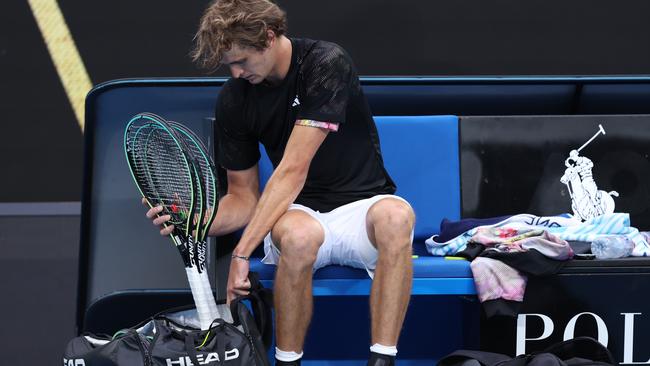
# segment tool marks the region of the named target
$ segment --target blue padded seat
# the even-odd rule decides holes
[[[406,199],[412,206],[416,214],[416,224],[414,236],[414,251],[419,257],[414,259],[414,294],[457,293],[474,293],[471,270],[468,262],[429,256],[424,248],[424,239],[439,231],[439,224],[443,218],[457,220],[460,216],[460,190],[458,136],[458,118],[454,116],[380,116],[374,118],[377,126],[383,155],[386,168],[398,187],[396,194]],[[314,276],[314,295],[367,294],[370,284],[365,270],[337,266],[328,266],[317,271]],[[251,263],[251,270],[258,272],[265,285],[271,285],[275,271],[275,266],[262,264],[259,258],[252,258]],[[260,164],[260,180],[262,187],[272,172],[273,168],[262,147],[262,157]]]

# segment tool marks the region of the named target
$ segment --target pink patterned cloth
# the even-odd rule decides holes
[[[477,257],[470,264],[472,270],[477,292],[480,302],[497,299],[502,299],[522,302],[527,282],[527,276],[500,261],[485,257]]]
[[[535,249],[545,256],[555,260],[567,260],[573,258],[574,253],[568,242],[541,229],[519,228],[509,227],[480,227],[470,241],[486,246],[485,251],[491,250],[506,253],[526,252],[530,249]],[[527,282],[527,276],[519,271],[498,260],[485,257],[477,257],[470,264],[475,282],[478,296],[481,302],[498,299],[517,301],[522,302]]]
[[[531,249],[535,249],[547,257],[557,260],[567,260],[573,258],[573,251],[568,242],[542,229],[520,229],[509,227],[480,227],[470,241],[484,245],[487,249],[496,250],[502,252],[523,252]]]

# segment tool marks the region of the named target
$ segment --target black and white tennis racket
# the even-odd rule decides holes
[[[170,215],[169,223],[174,225],[174,229],[170,236],[183,260],[202,329],[207,329],[218,314],[206,271],[205,238],[209,227],[204,226],[213,219],[205,219],[209,206],[206,202],[204,188],[206,184],[202,173],[206,170],[201,168],[201,163],[190,150],[189,145],[178,131],[162,118],[149,113],[142,113],[133,117],[126,126],[124,137],[124,148],[129,167],[137,187],[150,206],[160,205],[164,208],[159,215]]]
[[[207,238],[210,227],[216,215],[218,207],[218,181],[215,166],[210,154],[200,138],[190,129],[184,125],[173,121],[168,121],[168,123],[176,134],[177,138],[181,141],[189,158],[197,169],[199,180],[196,185],[200,186],[202,206],[200,210],[195,209],[197,221],[195,236],[195,246],[196,250],[194,251],[195,261],[200,266],[199,270],[204,271],[203,265],[207,254]],[[207,286],[206,291],[212,293],[209,281],[204,281],[202,285]]]
[[[201,139],[190,129],[184,125],[173,121],[168,121],[168,123],[173,129],[178,137],[186,148],[186,152],[191,158],[194,164],[199,171],[202,195],[203,212],[199,225],[197,250],[195,254],[199,257],[205,255],[207,251],[207,236],[211,225],[216,215],[218,206],[218,181],[215,166],[211,157]]]

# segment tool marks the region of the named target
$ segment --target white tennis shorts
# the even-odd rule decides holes
[[[379,195],[350,203],[326,213],[321,213],[299,204],[292,204],[288,210],[300,210],[308,214],[319,222],[324,232],[324,241],[319,249],[313,271],[328,265],[343,265],[366,270],[369,276],[373,278],[377,260],[378,252],[369,239],[366,227],[366,215],[371,206],[380,200],[387,198],[392,198],[400,200],[408,204],[403,198],[393,195]],[[263,263],[277,265],[280,255],[280,249],[272,242],[271,232],[264,239],[265,258],[261,259]],[[411,243],[413,238],[413,233],[411,233]]]

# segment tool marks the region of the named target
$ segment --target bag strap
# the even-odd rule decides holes
[[[262,341],[267,349],[271,346],[272,340],[272,319],[273,297],[272,291],[263,287],[259,279],[258,273],[254,272],[249,272],[249,280],[251,284],[249,295],[239,296],[232,301],[230,305],[234,325],[242,324],[239,318],[239,313],[237,310],[238,304],[245,300],[249,300],[251,304],[256,325],[259,332],[262,337]]]
[[[184,332],[184,338],[185,350],[194,365],[200,365],[197,355],[198,355],[195,348],[196,341],[196,337],[194,333],[195,332]]]
[[[196,350],[197,336],[198,332],[185,332],[185,349],[191,360],[194,365],[201,365],[198,360],[198,354]],[[225,352],[226,342],[220,341],[216,341],[216,347],[217,355],[219,359],[219,365],[223,366],[225,361]]]

